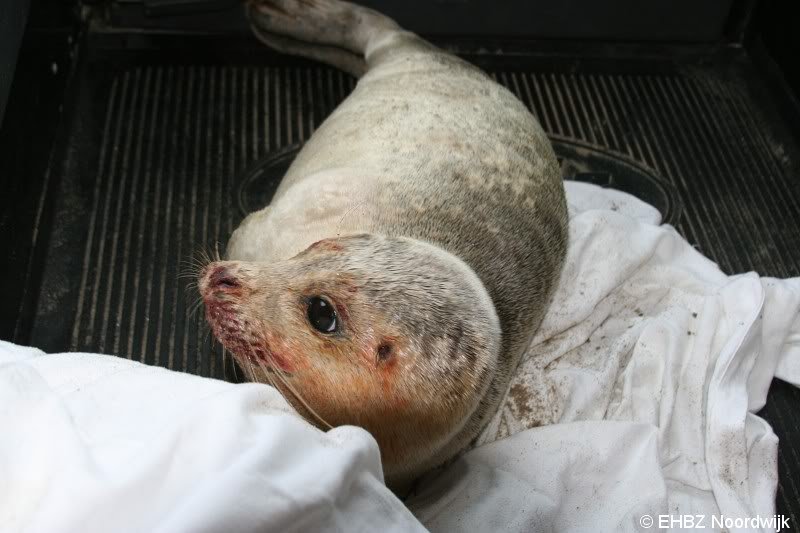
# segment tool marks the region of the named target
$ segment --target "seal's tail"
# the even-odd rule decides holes
[[[391,19],[371,9],[340,0],[247,0],[246,11],[255,35],[267,45],[282,52],[306,57],[327,63],[358,76],[362,75],[372,65],[371,56],[385,42],[397,34],[407,34]]]

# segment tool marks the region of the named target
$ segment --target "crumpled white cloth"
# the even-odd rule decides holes
[[[158,532],[365,531],[424,531],[423,527],[384,485],[377,444],[367,432],[357,427],[342,427],[323,433],[299,418],[275,389],[259,384],[233,384],[180,373],[103,355],[79,354],[52,355],[0,341],[0,531],[56,533]]]
[[[753,413],[763,406],[772,376],[800,385],[800,279],[776,280],[749,274],[727,277],[668,226],[659,226],[658,212],[629,195],[588,185],[566,183],[571,216],[568,259],[553,304],[511,386],[504,405],[480,438],[480,445],[444,469],[427,475],[406,503],[416,517],[384,487],[375,440],[359,428],[343,427],[324,433],[297,418],[276,391],[265,385],[235,385],[167,371],[112,357],[83,354],[47,354],[0,342],[0,531],[358,531],[430,529],[436,531],[629,531],[657,529],[660,516],[705,515],[706,529],[712,529],[711,515],[728,519],[772,516],[777,478],[777,439],[767,424]]]
[[[670,226],[659,226],[659,212],[629,195],[580,183],[566,183],[571,220],[568,257],[554,301],[510,387],[504,405],[481,437],[479,445],[444,471],[429,475],[409,504],[421,521],[434,531],[487,531],[507,528],[516,531],[631,531],[665,528],[679,531],[683,517],[701,515],[706,530],[753,530],[753,519],[773,517],[777,475],[777,439],[767,423],[753,413],[763,407],[773,375],[800,386],[800,278],[785,280],[758,277],[755,273],[727,276],[692,247]]]

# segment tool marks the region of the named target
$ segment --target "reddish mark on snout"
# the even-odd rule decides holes
[[[235,268],[224,265],[215,265],[211,264],[201,276],[202,295],[206,309],[206,318],[214,334],[224,346],[240,360],[247,360],[282,370],[289,373],[293,373],[293,365],[289,364],[290,359],[285,352],[277,348],[281,344],[279,339],[269,335],[265,339],[258,334],[258,330],[252,330],[261,326],[252,324],[242,313],[241,308],[253,291],[238,275]]]
[[[247,288],[235,268],[224,265],[218,265],[210,264],[201,276],[200,289],[207,311],[213,310],[220,305],[229,303],[232,301],[239,301],[248,296]]]
[[[241,287],[241,282],[234,272],[229,267],[223,266],[217,266],[210,270],[207,279],[208,288],[215,290],[227,290],[239,288]]]
[[[228,335],[220,339],[223,343],[233,354],[267,366],[279,369],[288,373],[294,372],[293,365],[289,364],[289,359],[266,340],[246,342],[241,337],[234,335]]]
[[[287,358],[280,352],[274,349],[270,349],[268,346],[263,348],[259,348],[254,351],[260,361],[270,366],[276,367],[281,370],[290,373],[294,372],[293,366],[289,363]]]
[[[327,251],[336,251],[334,252],[342,251],[344,248],[338,239],[327,238],[315,242],[308,247],[308,250]]]

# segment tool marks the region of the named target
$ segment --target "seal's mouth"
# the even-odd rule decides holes
[[[242,320],[233,302],[206,301],[206,318],[215,336],[242,366],[255,365],[270,372],[279,371],[289,378],[292,374],[292,368],[288,361],[270,349],[266,341],[250,332],[252,327],[249,322]]]

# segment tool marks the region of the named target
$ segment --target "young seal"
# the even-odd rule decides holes
[[[315,58],[362,76],[352,94],[327,118],[296,157],[269,206],[248,216],[230,238],[226,261],[209,263],[200,274],[199,285],[212,331],[253,380],[272,382],[308,420],[322,427],[351,424],[367,428],[379,443],[387,484],[397,488],[466,449],[495,412],[523,352],[542,319],[555,286],[566,251],[567,211],[559,166],[545,133],[521,102],[478,69],[432,45],[375,11],[337,0],[253,0],[247,10],[257,37],[278,50]]]

